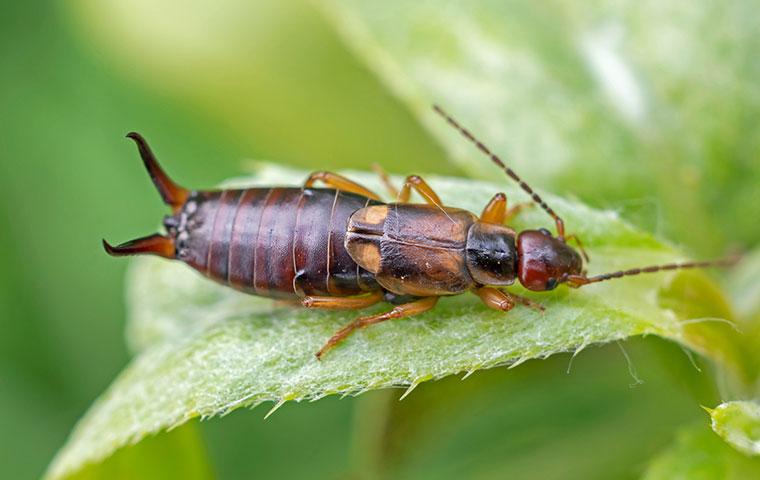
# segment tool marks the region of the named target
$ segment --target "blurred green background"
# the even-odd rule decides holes
[[[581,13],[562,1],[545,11],[526,2],[478,3],[469,22],[441,25],[425,21],[426,8],[460,19],[452,4],[426,2],[412,9],[393,2],[384,7],[352,1],[338,8],[330,2],[128,2],[82,0],[71,2],[3,2],[0,26],[0,463],[4,479],[39,477],[77,419],[129,360],[124,341],[123,279],[127,263],[108,258],[99,247],[102,236],[118,242],[153,230],[165,210],[124,133],[134,129],[146,135],[167,170],[184,185],[206,188],[242,171],[245,159],[265,159],[317,169],[367,168],[376,161],[392,172],[489,176],[488,167],[472,162],[429,125],[424,97],[449,104],[483,127],[485,137],[514,155],[523,175],[538,185],[613,210],[701,256],[720,256],[730,247],[752,249],[760,238],[760,130],[756,129],[760,115],[760,30],[746,14],[754,2],[704,3],[695,14],[687,3],[650,18],[651,10],[594,3]],[[202,441],[219,478],[263,477],[370,478],[377,474],[406,478],[615,478],[638,477],[655,455],[673,441],[675,429],[705,420],[698,404],[714,404],[721,395],[679,348],[657,339],[626,342],[635,374],[616,344],[591,350],[576,358],[568,374],[569,355],[480,373],[464,382],[454,378],[421,386],[406,401],[396,402],[400,392],[373,392],[358,398],[328,398],[312,404],[288,404],[265,422],[263,409],[242,412],[201,424]],[[620,20],[623,38],[645,39],[626,52],[650,102],[648,121],[618,113],[603,84],[594,84],[595,60],[582,60],[583,42],[568,42],[581,28],[610,18]],[[483,69],[502,60],[531,73],[539,64],[557,82],[524,96],[524,102],[543,100],[529,113],[525,104],[496,102],[497,112],[487,112],[490,84],[468,83]],[[663,38],[691,60],[660,70],[669,59],[657,47]],[[476,34],[503,40],[512,57],[496,58]],[[518,153],[532,150],[531,127],[547,134],[536,159]],[[457,74],[444,78],[424,61],[429,58]],[[386,57],[409,72],[392,72]],[[503,89],[520,88],[505,76]],[[550,164],[560,148],[562,163]],[[363,20],[367,30],[351,28]]]

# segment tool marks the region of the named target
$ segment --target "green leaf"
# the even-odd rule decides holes
[[[194,421],[172,431],[147,438],[143,442],[121,449],[103,463],[87,465],[70,478],[77,480],[113,480],[124,479],[158,480],[170,478],[180,478],[190,480],[208,480],[216,478],[208,461],[207,453],[197,425]]]
[[[748,455],[760,455],[760,403],[749,401],[731,401],[720,404],[714,409],[706,409],[710,415],[712,420],[711,426],[714,431],[729,444],[738,450]]]
[[[760,398],[760,355],[756,352],[760,352],[760,280],[760,247],[747,254],[726,279],[726,291],[730,293],[740,329],[743,333],[741,342],[744,346],[746,363],[755,381],[754,390],[733,398]]]
[[[755,326],[756,327],[760,326],[760,280],[760,248],[757,248],[743,257],[740,263],[731,274],[727,282],[727,291],[730,292],[731,298],[738,317],[746,324]]]
[[[691,333],[699,325],[674,313],[689,311],[686,305],[701,302],[679,287],[668,291],[668,308],[661,305],[660,293],[681,276],[673,273],[633,277],[572,291],[564,287],[545,294],[527,294],[547,308],[545,315],[522,307],[506,314],[487,309],[469,294],[443,300],[431,313],[380,325],[358,332],[318,362],[313,355],[328,337],[357,313],[329,313],[290,308],[267,300],[247,296],[209,281],[179,263],[145,257],[133,263],[128,297],[131,310],[129,331],[132,347],[140,353],[82,419],[52,465],[49,476],[56,479],[78,470],[82,464],[102,460],[119,448],[154,433],[180,425],[191,418],[221,415],[241,407],[252,407],[266,401],[313,400],[332,394],[356,394],[367,390],[399,386],[412,388],[424,381],[506,364],[516,365],[531,358],[543,358],[557,352],[580,350],[591,344],[647,334],[660,335],[724,361],[727,357],[712,347],[722,342],[694,342]],[[672,247],[626,224],[615,213],[594,210],[577,202],[545,194],[546,200],[564,217],[569,228],[583,239],[592,258],[591,273],[675,260],[681,257]],[[525,195],[505,180],[495,184],[440,177],[427,177],[444,202],[478,212],[496,191],[506,191],[512,203],[527,200]],[[254,179],[239,180],[233,184],[301,184],[307,173],[263,164]],[[530,209],[515,226],[551,226],[543,211]],[[351,177],[380,191],[376,177],[366,173],[348,173]],[[711,303],[698,311],[711,311]]]
[[[491,369],[472,376],[465,381],[452,377],[422,385],[401,403],[392,391],[385,404],[387,420],[383,427],[374,429],[377,460],[374,464],[384,473],[379,478],[410,479],[472,478],[477,479],[552,479],[631,478],[649,459],[672,441],[673,429],[705,418],[692,396],[683,387],[683,383],[712,381],[695,368],[677,345],[651,337],[646,339],[631,339],[624,342],[627,358],[616,343],[588,349],[578,355],[560,354],[545,360],[527,362],[516,369]],[[379,391],[356,399],[361,407],[369,399],[371,408],[356,415],[361,422],[373,424],[382,420],[382,409],[373,407]],[[678,382],[673,381],[672,365],[679,365]],[[634,367],[637,377],[629,376],[629,369]],[[700,400],[709,405],[716,401],[711,399]],[[605,455],[588,455],[603,450]],[[608,448],[612,438],[616,448]]]
[[[711,480],[715,479],[736,480],[741,480],[760,477],[760,459],[747,457],[728,446],[703,426],[699,425],[679,432],[675,444],[652,462],[643,477],[646,480]]]

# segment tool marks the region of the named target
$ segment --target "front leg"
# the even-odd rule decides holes
[[[511,310],[515,305],[515,301],[510,294],[492,287],[481,287],[474,290],[474,292],[481,300],[484,304],[490,308],[506,312]]]
[[[398,198],[399,192],[393,183],[390,177],[387,173],[382,167],[382,166],[374,162],[371,167],[378,176],[381,182],[384,186],[391,198]]]
[[[474,292],[481,300],[484,304],[490,308],[506,312],[511,310],[518,303],[541,312],[545,311],[545,307],[525,297],[513,294],[491,287],[481,287],[474,290]]]

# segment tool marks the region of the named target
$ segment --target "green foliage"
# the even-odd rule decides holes
[[[710,480],[714,479],[737,480],[756,478],[760,472],[760,459],[747,457],[729,447],[710,431],[701,426],[696,426],[683,430],[678,433],[675,444],[655,459],[651,464],[643,477],[644,480]]]
[[[533,298],[547,307],[545,315],[523,307],[506,314],[486,309],[472,298],[446,299],[433,311],[419,317],[384,324],[357,333],[319,363],[313,355],[329,336],[356,313],[326,313],[286,308],[214,285],[180,264],[149,258],[136,262],[132,275],[130,331],[133,345],[140,354],[83,419],[51,468],[51,478],[63,477],[88,462],[102,460],[118,448],[193,418],[227,414],[231,410],[273,400],[278,408],[285,401],[315,400],[329,394],[354,394],[375,389],[403,385],[412,389],[422,382],[453,374],[546,357],[562,351],[578,351],[594,343],[613,341],[634,335],[657,334],[720,358],[720,352],[709,350],[710,344],[691,343],[694,317],[677,317],[673,310],[685,311],[692,298],[679,298],[679,288],[672,288],[673,275],[644,276],[572,291],[565,288]],[[678,256],[673,249],[652,237],[629,226],[611,212],[596,211],[578,203],[549,195],[545,197],[584,240],[593,258],[593,269],[605,272],[634,264],[662,263]],[[514,186],[430,176],[429,181],[445,201],[477,212],[495,191],[505,190],[513,202],[526,199]],[[238,180],[229,184],[298,184],[307,174],[263,164],[254,180]],[[546,225],[545,213],[535,209],[520,219],[521,224]],[[379,188],[371,174],[351,173],[356,180]],[[670,310],[662,307],[657,291],[667,288]],[[700,312],[713,308],[707,303]]]
[[[123,340],[125,263],[106,257],[98,245],[102,235],[117,241],[148,231],[165,212],[123,134],[134,128],[146,134],[165,165],[184,185],[205,187],[239,171],[241,158],[266,158],[311,169],[366,168],[376,161],[392,172],[453,174],[492,179],[497,171],[429,111],[430,102],[439,102],[477,132],[533,185],[619,215],[644,230],[676,242],[688,258],[715,258],[734,247],[752,249],[760,239],[759,85],[760,16],[750,0],[585,2],[476,1],[467,3],[268,0],[174,5],[160,1],[9,2],[0,18],[0,127],[0,225],[0,312],[0,462],[4,478],[37,478],[84,409],[129,359]],[[758,478],[756,463],[713,434],[698,405],[714,406],[726,399],[759,399],[760,343],[760,250],[753,251],[733,274],[718,274],[720,289],[702,273],[677,275],[649,291],[677,319],[702,319],[680,326],[684,342],[725,368],[697,356],[693,366],[678,346],[652,338],[624,344],[643,383],[630,390],[625,360],[616,344],[586,351],[573,360],[572,375],[565,374],[571,354],[480,372],[461,383],[457,377],[422,384],[402,403],[388,390],[310,404],[290,402],[269,419],[241,410],[227,419],[199,424],[216,473],[221,477],[342,477],[440,478],[450,475],[485,478],[633,478],[679,426],[703,419],[701,431],[685,435],[653,465],[668,464],[664,477],[696,476],[700,471],[739,478]],[[180,268],[158,263],[137,263],[129,278],[156,275],[154,282],[130,283],[130,298],[155,284],[179,295],[129,301],[128,341],[138,357],[232,321],[256,325],[270,311],[272,323],[288,313],[268,302],[223,293]],[[208,473],[203,451],[183,441],[172,445],[171,458],[187,458],[181,474]],[[165,433],[138,442],[145,455],[127,457],[133,476],[144,476],[152,448],[159,452]],[[362,333],[341,352],[396,331],[393,325]],[[113,476],[120,452],[87,471],[89,476]],[[472,297],[441,304],[444,313],[467,307],[483,312]],[[350,317],[324,317],[324,334]],[[546,224],[544,216],[531,211],[524,225]],[[435,311],[418,322],[439,327]],[[593,253],[592,271],[604,267]],[[738,331],[719,319],[735,319]],[[617,258],[627,267],[638,259]]]
[[[179,478],[190,480],[207,480],[215,478],[212,468],[208,463],[205,447],[196,423],[190,423],[162,435],[147,438],[138,444],[121,449],[102,463],[88,465],[70,477],[74,480],[96,480],[100,479],[119,480],[139,479],[144,480]]]

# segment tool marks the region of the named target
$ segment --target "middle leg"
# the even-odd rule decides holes
[[[400,192],[393,185],[387,173],[383,170],[381,166],[374,163],[372,167],[379,176],[389,193],[396,198],[399,203],[409,203],[412,188],[422,196],[426,203],[442,208],[442,202],[437,194],[429,185],[426,181],[417,175],[411,175],[406,178]]]
[[[422,196],[426,203],[442,208],[442,203],[440,199],[433,189],[420,177],[416,175],[411,175],[406,178],[403,186],[398,196],[398,203],[408,203],[412,189]]]

